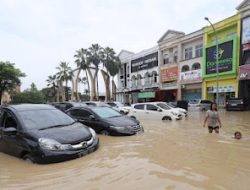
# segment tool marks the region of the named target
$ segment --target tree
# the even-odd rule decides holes
[[[97,92],[97,94],[94,94],[93,100],[98,100],[99,96],[98,78],[99,64],[101,63],[102,57],[102,52],[103,48],[98,44],[92,44],[92,46],[88,48],[87,58],[89,63],[94,65],[95,69],[95,72],[94,77],[92,81],[92,86],[94,86],[94,89],[93,87],[91,88],[95,91],[93,93]],[[96,85],[96,89],[95,87]]]
[[[19,93],[15,93],[12,98],[11,103],[15,104],[26,103],[31,103],[36,104],[45,103],[45,98],[42,92],[38,90],[37,89],[36,85],[33,83],[32,82],[31,87],[32,88],[24,90],[24,92]]]
[[[102,59],[103,67],[107,70],[101,70],[102,75],[104,80],[106,93],[105,100],[106,101],[110,101],[111,97],[110,96],[110,70],[115,63],[116,61],[115,51],[111,48],[110,47],[106,47],[102,52]]]
[[[87,71],[91,72],[90,71],[89,69],[90,65],[90,61],[89,63],[87,59],[88,54],[88,50],[86,49],[80,48],[82,49],[77,50],[75,55],[73,56],[76,58],[75,63],[76,63],[78,72],[77,73],[75,82],[76,86],[76,92],[77,96],[76,98],[77,102],[79,100],[78,91],[78,86],[79,78],[81,70],[85,71],[86,81],[86,82],[88,86],[88,92],[90,89],[89,81],[88,79],[88,75]]]
[[[51,90],[49,92],[48,91],[48,96],[53,97],[54,97],[54,100],[52,101],[56,101],[56,95],[57,81],[57,76],[55,75],[49,75],[47,80],[46,80],[48,84],[46,85],[49,87],[51,88],[49,89],[52,89],[52,92],[50,92]]]
[[[71,81],[73,77],[73,73],[71,67],[69,67],[69,63],[65,62],[61,62],[59,66],[55,68],[59,70],[60,71],[56,74],[57,78],[58,82],[59,80],[59,85],[61,89],[61,93],[63,93],[64,89],[63,91],[63,83],[65,80],[66,84],[66,101],[70,100],[69,99],[68,88],[68,82],[70,79]],[[62,101],[64,101],[63,99],[65,98],[62,98]]]
[[[0,105],[2,101],[2,96],[5,91],[8,91],[6,92],[13,90],[16,86],[21,84],[21,82],[20,78],[26,76],[25,73],[21,72],[18,68],[15,68],[14,63],[6,62],[1,62],[0,60]]]
[[[121,62],[119,58],[119,57],[116,56],[114,61],[110,64],[108,66],[107,70],[108,70],[110,75],[112,78],[112,99],[115,99],[115,97],[113,97],[116,92],[116,86],[114,80],[114,78],[118,73],[121,66]]]

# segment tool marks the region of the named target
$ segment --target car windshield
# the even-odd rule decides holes
[[[165,110],[168,110],[172,108],[167,105],[168,104],[163,103],[159,103],[156,105]]]
[[[115,104],[119,107],[124,107],[125,105],[123,103],[119,102],[115,102]]]
[[[98,116],[102,118],[105,118],[118,117],[123,115],[121,114],[120,113],[116,111],[111,108],[107,107],[97,107],[92,109]]]
[[[199,100],[197,99],[193,99],[195,100],[189,100],[189,103],[192,104],[198,104]]]
[[[36,110],[20,111],[19,114],[20,115],[26,129],[29,130],[37,129],[37,130],[41,129],[48,128],[55,126],[62,126],[69,125],[75,122],[73,119],[66,114],[59,110],[55,109],[47,109],[45,110]]]

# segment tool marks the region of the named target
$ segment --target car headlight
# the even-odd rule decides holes
[[[121,127],[111,126],[109,127],[118,131],[128,131],[128,127]]]
[[[43,138],[39,138],[39,140],[38,141],[41,148],[46,150],[59,151],[67,150],[71,149],[71,145],[69,144],[62,144],[53,139]]]
[[[96,138],[96,132],[91,128],[89,128],[90,132],[92,135],[95,140]]]

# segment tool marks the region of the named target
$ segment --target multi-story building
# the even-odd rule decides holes
[[[239,51],[240,25],[240,14],[235,15],[214,24],[214,27],[216,31],[216,34],[211,26],[204,27],[204,44],[205,48],[203,50],[203,64],[202,68],[203,72],[203,99],[209,99],[215,101],[216,97],[217,89],[219,96],[219,106],[225,106],[226,99],[230,97],[238,97],[238,71],[239,55]],[[219,46],[218,53],[218,72],[217,74],[216,47],[216,36],[218,41]],[[217,87],[217,81],[219,81],[218,90]]]
[[[203,30],[198,30],[198,31],[188,34],[182,37],[179,42],[180,52],[181,50],[181,57],[179,63],[179,70],[180,98],[183,100],[188,100],[188,101],[197,99],[201,99],[202,95],[202,71],[201,67],[202,63],[203,43]]]
[[[159,49],[159,59],[160,81],[160,88],[161,90],[159,94],[159,99],[163,101],[175,101],[181,99],[180,94],[180,86],[178,82],[179,64],[180,58],[181,56],[179,40],[186,35],[185,34],[185,33],[177,31],[172,30],[168,30],[158,41]]]
[[[122,63],[122,67],[119,72],[118,77],[118,87],[117,100],[126,103],[134,103],[139,102],[152,101],[156,99],[156,95],[159,85],[158,62],[158,46],[145,50],[135,54],[124,50],[118,55]]]
[[[240,51],[240,57],[239,76],[239,95],[240,97],[249,98],[250,96],[250,0],[244,0],[237,8],[237,9],[241,16],[241,32]],[[248,107],[250,110],[250,102],[248,102]]]

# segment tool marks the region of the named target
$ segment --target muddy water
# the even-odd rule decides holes
[[[221,114],[223,125],[219,135],[215,134],[208,134],[207,129],[202,127],[204,113],[194,112],[190,112],[188,118],[176,122],[164,121],[141,121],[145,128],[145,133],[136,136],[126,137],[112,137],[100,136],[101,146],[96,152],[82,158],[57,164],[47,165],[34,165],[13,157],[0,153],[0,189],[3,190],[41,189],[52,190],[58,189],[63,190],[76,190],[80,189],[95,190],[99,189],[140,190],[170,190],[175,189],[188,190],[205,189],[212,190],[216,189],[221,190],[239,190],[250,189],[250,112],[226,112],[222,111]],[[232,139],[232,135],[236,130],[240,130],[243,134],[243,140],[236,140]]]

